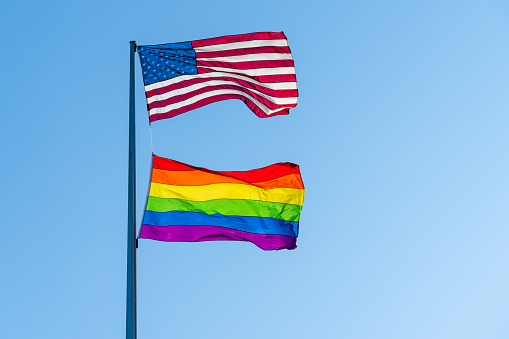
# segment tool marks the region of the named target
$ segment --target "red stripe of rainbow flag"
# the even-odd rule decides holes
[[[265,250],[295,249],[300,214],[304,197],[304,187],[300,174],[298,165],[290,163],[278,163],[263,168],[247,171],[213,171],[203,168],[188,165],[172,160],[159,157],[154,155],[150,188],[140,234],[140,238],[168,241],[195,242],[200,241],[227,240],[248,241]]]

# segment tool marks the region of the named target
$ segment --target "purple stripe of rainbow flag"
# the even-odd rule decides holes
[[[140,238],[168,241],[191,242],[219,240],[249,241],[265,250],[294,249],[296,244],[300,214],[304,197],[304,189],[298,165],[287,163],[278,163],[262,168],[249,171],[221,172],[188,165],[172,160],[154,156],[150,189],[141,229]]]

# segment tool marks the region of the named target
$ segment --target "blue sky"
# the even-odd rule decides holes
[[[509,292],[509,228],[508,130],[509,126],[509,26],[507,2],[499,1],[269,1],[245,2],[220,0],[211,2],[130,1],[46,2],[22,1],[5,4],[0,15],[3,48],[0,84],[1,220],[2,224],[0,338],[125,338],[125,283],[126,268],[129,40],[142,44],[157,44],[260,31],[285,31],[295,60],[299,90],[299,104],[289,115],[260,120],[237,100],[218,102],[174,118],[152,123],[154,150],[157,155],[217,170],[248,170],[284,160],[300,164],[306,191],[296,251],[263,252],[252,244],[237,242],[171,243],[141,240],[138,252],[138,338],[147,338],[439,338],[509,338]],[[137,212],[140,219],[147,188],[150,162],[150,139],[140,69],[137,61]]]

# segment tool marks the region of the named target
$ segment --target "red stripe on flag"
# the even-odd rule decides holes
[[[250,183],[256,183],[268,181],[282,177],[291,174],[300,174],[299,166],[290,162],[272,164],[268,166],[261,168],[245,171],[214,171],[204,168],[190,165],[170,159],[159,157],[154,154],[153,163],[153,168],[171,171],[195,171],[197,170],[215,174],[219,174],[231,177]]]
[[[191,41],[193,48],[221,44],[239,42],[255,40],[266,40],[283,39],[287,39],[283,32],[259,32],[257,33],[252,33],[236,35],[232,35],[220,37],[199,40]]]

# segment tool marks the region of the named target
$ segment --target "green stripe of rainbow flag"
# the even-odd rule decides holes
[[[217,199],[201,202],[178,199],[168,199],[153,197],[149,197],[146,210],[157,212],[183,211],[204,213],[209,215],[220,214],[227,216],[243,216],[266,217],[298,222],[302,206],[298,205],[270,202],[252,200],[230,199]]]

